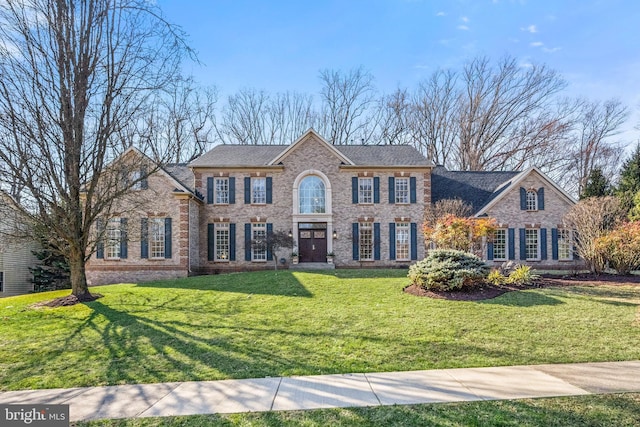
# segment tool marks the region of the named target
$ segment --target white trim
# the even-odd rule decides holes
[[[308,130],[294,142],[290,145],[275,158],[266,164],[269,166],[277,165],[279,163],[289,154],[293,151],[298,144],[305,140],[310,136],[313,136],[326,146],[326,148],[330,151],[343,162],[349,165],[355,165],[355,163],[348,158],[327,141],[312,128]]]

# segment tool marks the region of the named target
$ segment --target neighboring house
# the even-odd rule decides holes
[[[483,256],[489,263],[497,265],[510,260],[542,269],[573,269],[582,264],[574,254],[572,230],[563,227],[563,217],[567,210],[576,203],[573,198],[535,167],[522,172],[469,172],[449,171],[439,165],[432,172],[432,203],[445,199],[460,199],[471,205],[474,217],[491,217],[497,220],[499,228],[491,242],[487,244]]]
[[[438,200],[459,198],[471,204],[475,216],[494,216],[501,226],[493,242],[487,245],[485,257],[495,265],[511,259],[545,268],[569,267],[574,263],[570,231],[562,228],[562,216],[575,201],[536,168],[521,172],[454,172],[435,166],[412,146],[372,145],[333,146],[311,129],[290,145],[218,145],[188,165],[173,165],[158,169],[131,192],[134,200],[145,201],[134,208],[124,202],[118,214],[97,224],[105,235],[87,264],[87,276],[90,284],[131,282],[223,272],[273,268],[272,253],[253,243],[271,232],[282,231],[293,236],[300,263],[327,263],[327,256],[332,254],[335,266],[345,268],[402,267],[426,256],[422,229],[427,205]],[[122,158],[135,164],[150,160],[132,148]],[[276,253],[278,262],[291,263],[291,248]]]
[[[32,275],[29,267],[35,267],[39,262],[32,252],[37,249],[38,245],[31,240],[16,237],[14,231],[14,226],[23,224],[25,222],[20,220],[20,216],[14,205],[13,199],[7,194],[0,190],[0,214],[3,219],[0,226],[0,297],[24,294],[33,291]]]

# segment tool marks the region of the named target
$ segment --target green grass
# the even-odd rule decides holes
[[[420,298],[402,293],[402,288],[408,284],[403,270],[338,270],[318,273],[274,271],[198,277],[172,281],[104,286],[92,290],[105,296],[91,303],[53,309],[30,309],[29,304],[67,294],[63,291],[0,299],[0,389],[7,390],[260,377],[548,363],[629,360],[640,359],[640,287],[562,287],[513,292],[485,302],[460,302]]]
[[[629,427],[638,425],[640,418],[640,393],[601,395],[505,401],[491,401],[445,404],[433,404],[301,411],[233,414],[97,421],[77,424],[77,426],[98,427],[162,427],[243,426],[304,426],[308,427],[315,426],[434,426],[503,426],[526,427],[533,426],[556,427],[576,426]]]

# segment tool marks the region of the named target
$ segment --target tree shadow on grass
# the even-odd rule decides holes
[[[192,278],[149,282],[137,284],[138,287],[149,288],[159,288],[190,289],[204,291],[213,291],[285,296],[298,297],[312,297],[313,295],[295,276],[292,272],[282,270],[278,271],[237,273],[191,277]]]
[[[477,301],[478,304],[500,305],[518,307],[550,306],[554,306],[564,304],[564,302],[556,298],[537,292],[530,292],[514,291],[512,292],[508,292],[500,296],[495,298]]]

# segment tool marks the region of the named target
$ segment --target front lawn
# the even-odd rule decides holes
[[[105,297],[89,303],[70,307],[31,309],[29,304],[67,294],[63,291],[0,299],[0,389],[7,390],[260,377],[550,363],[628,360],[640,359],[640,286],[561,287],[512,292],[491,300],[475,302],[437,300],[412,296],[401,291],[408,283],[405,270],[337,270],[325,272],[305,272],[273,271],[197,277],[182,280],[106,286],[92,289]]]

